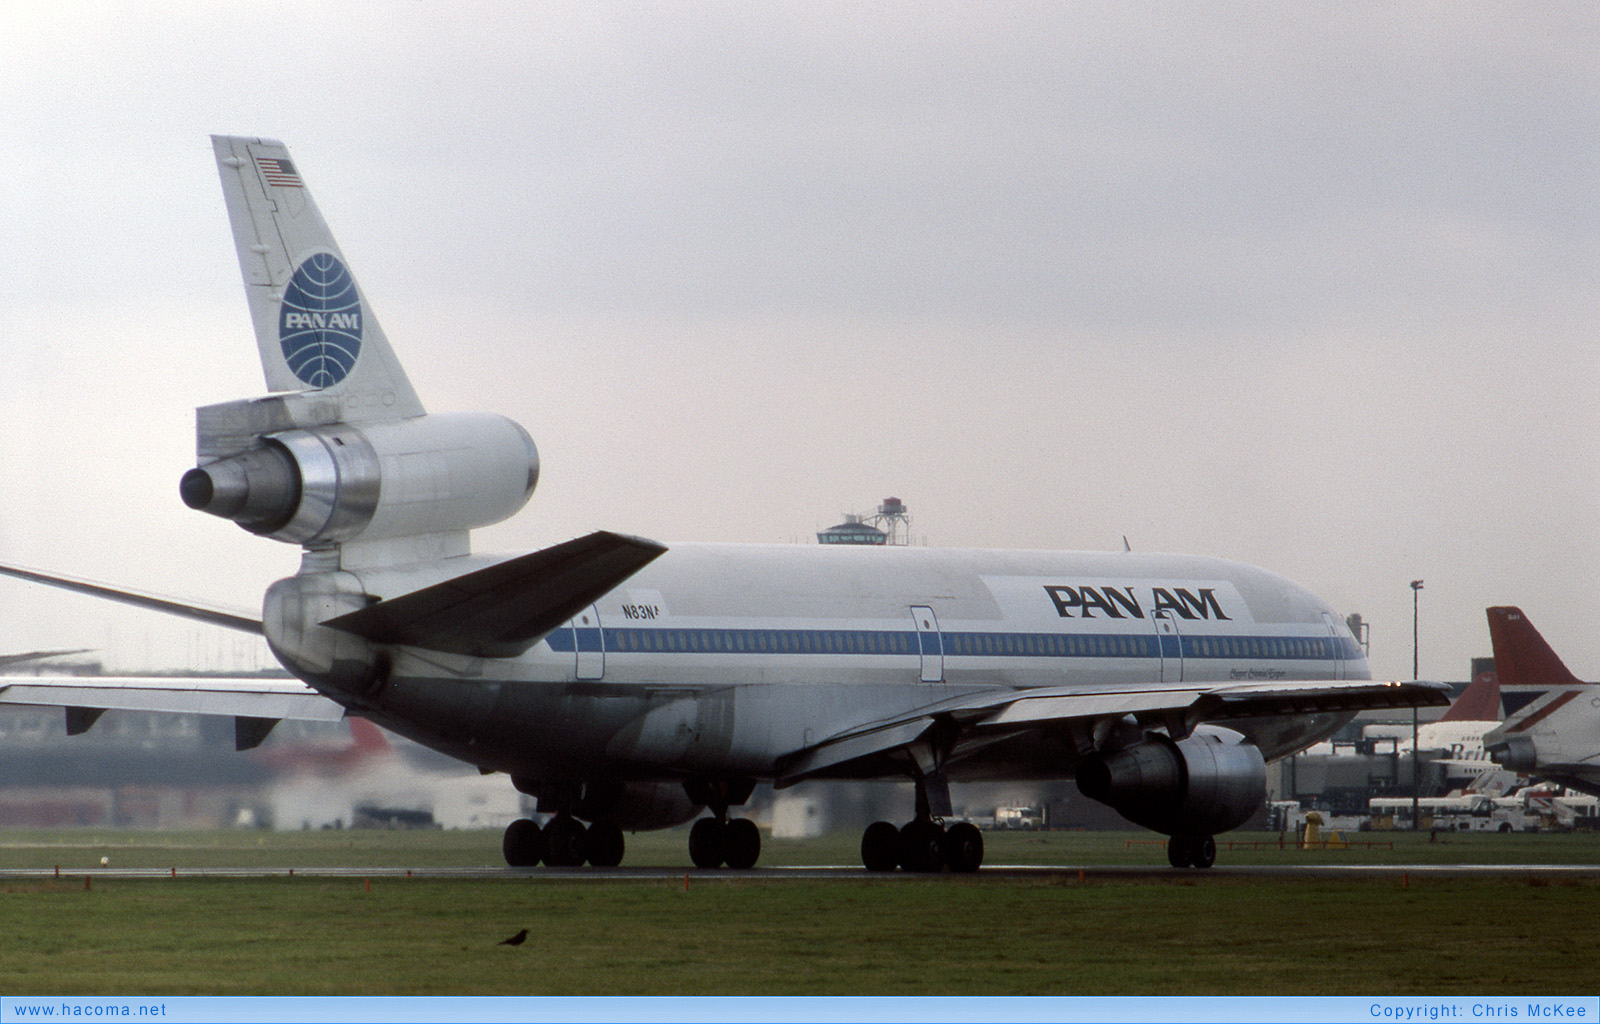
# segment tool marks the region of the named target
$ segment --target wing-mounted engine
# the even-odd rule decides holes
[[[179,490],[187,506],[231,520],[250,532],[313,548],[402,537],[457,534],[499,522],[518,512],[530,498],[539,477],[539,455],[529,435],[515,422],[493,414],[451,413],[357,423],[326,422],[327,409],[306,395],[281,395],[270,398],[201,408],[197,413],[200,465],[184,474]]]
[[[1080,761],[1076,771],[1078,787],[1086,795],[1109,805],[1129,821],[1168,835],[1208,835],[1236,828],[1253,816],[1266,799],[1265,762],[1259,750],[1232,730],[1203,726],[1185,739],[1175,741],[1164,733],[1148,732],[1141,741],[1111,752],[1092,754]]]

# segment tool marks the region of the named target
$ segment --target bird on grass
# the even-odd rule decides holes
[[[501,941],[497,944],[513,946],[517,946],[523,944],[528,935],[528,930],[524,928],[512,936]]]

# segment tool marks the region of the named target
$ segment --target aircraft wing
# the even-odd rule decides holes
[[[1370,680],[1312,680],[1232,683],[1197,686],[1193,684],[1159,684],[1146,688],[1046,693],[1031,690],[1012,694],[1009,703],[982,721],[991,726],[1102,716],[1108,714],[1181,714],[1184,732],[1203,721],[1212,722],[1275,716],[1449,704],[1445,684]]]
[[[345,716],[344,708],[297,680],[252,677],[232,678],[136,677],[78,677],[0,676],[0,703],[66,708],[68,735],[76,735],[88,730],[103,712],[109,709],[232,716],[236,721],[236,745],[241,751],[259,744],[279,719],[338,721]]]
[[[28,652],[0,655],[0,670],[17,665],[77,654],[89,653],[92,649],[82,648],[78,649],[64,649]]]
[[[228,628],[259,635],[264,631],[259,619],[229,610],[207,607],[61,575],[45,573],[20,567],[0,564],[0,574],[37,583]]]
[[[1359,680],[1274,681],[1207,684],[1159,683],[1112,688],[1054,687],[979,693],[933,704],[910,715],[844,730],[788,757],[781,768],[779,786],[787,786],[850,762],[911,747],[942,722],[955,726],[960,738],[953,754],[959,758],[963,744],[976,748],[1040,727],[1079,724],[1092,728],[1098,722],[1112,723],[1128,714],[1181,736],[1203,722],[1224,724],[1279,716],[1345,712],[1381,708],[1448,705],[1449,687],[1444,683]]]

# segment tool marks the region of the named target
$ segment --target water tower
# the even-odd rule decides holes
[[[910,544],[910,514],[904,503],[898,497],[887,497],[880,504],[876,515],[872,517],[872,523],[886,534],[888,544],[901,546]]]

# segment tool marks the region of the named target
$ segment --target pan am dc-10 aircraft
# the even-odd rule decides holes
[[[908,824],[874,823],[862,835],[861,858],[868,870],[975,871],[982,862],[982,834],[968,822],[947,827],[951,781],[1068,779],[1133,822],[1165,834],[1174,866],[1211,866],[1217,833],[1240,826],[1264,803],[1266,763],[1324,739],[1360,709],[1445,703],[1439,684],[1371,681],[1363,652],[1332,608],[1296,584],[1246,564],[1183,555],[660,543],[603,531],[517,557],[471,554],[469,532],[517,514],[533,494],[541,465],[532,439],[518,424],[494,414],[425,412],[284,145],[263,138],[213,137],[269,395],[197,410],[198,467],[183,475],[180,494],[189,507],[233,520],[249,532],[303,547],[301,570],[267,589],[261,620],[25,569],[10,574],[260,634],[299,681],[4,679],[0,700],[65,706],[78,732],[108,707],[233,714],[239,748],[255,745],[280,718],[356,715],[490,772],[505,772],[548,821],[518,820],[504,834],[510,865],[618,865],[626,832],[695,822],[687,845],[696,866],[748,868],[758,860],[761,835],[750,819],[729,816],[761,780],[783,787],[810,779],[911,779],[916,803]]]

